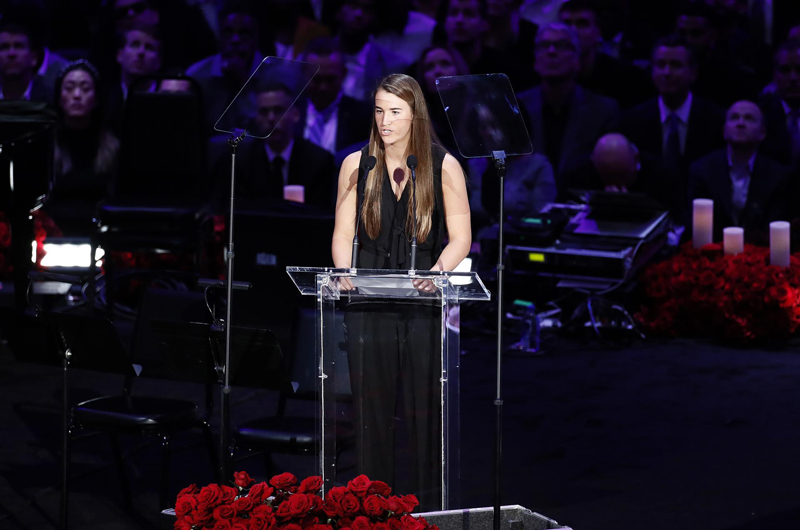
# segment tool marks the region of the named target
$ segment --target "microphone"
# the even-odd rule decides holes
[[[407,158],[407,167],[411,170],[412,190],[412,203],[413,225],[413,232],[411,246],[411,262],[410,271],[416,271],[417,235],[417,222],[416,217],[417,213],[416,202],[416,175],[417,159],[415,155],[409,155]]]
[[[366,160],[361,168],[362,173],[357,184],[357,200],[359,203],[357,214],[354,237],[352,245],[351,264],[351,268],[356,268],[357,264],[359,241],[358,236],[366,186],[366,180],[369,172],[373,170],[377,162],[376,156],[369,156]],[[361,188],[361,192],[359,195],[358,191],[359,185]]]

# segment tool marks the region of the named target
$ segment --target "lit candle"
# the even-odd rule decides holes
[[[781,267],[788,267],[790,262],[790,223],[783,221],[770,222],[770,261],[771,265],[775,265]]]
[[[725,255],[735,255],[743,252],[744,248],[744,232],[743,228],[737,227],[728,227],[723,229],[723,247]]]
[[[713,237],[713,200],[707,199],[693,199],[693,232],[692,236],[694,248],[700,248],[705,245],[712,243]]]
[[[300,203],[304,203],[304,186],[300,185],[285,185],[284,188],[284,200],[292,201]]]

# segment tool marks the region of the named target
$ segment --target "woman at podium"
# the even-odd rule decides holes
[[[368,145],[344,159],[339,176],[332,254],[336,268],[350,268],[359,205],[360,209],[358,267],[366,269],[453,270],[468,254],[471,242],[470,212],[464,174],[458,162],[440,145],[431,126],[425,98],[416,80],[406,75],[394,73],[381,80],[374,96],[374,116]],[[441,508],[441,341],[441,306],[437,300],[421,296],[411,300],[350,302],[345,312],[345,323],[355,415],[357,458],[357,472],[416,493],[425,508]],[[428,280],[414,280],[414,286],[422,293],[433,293],[437,288]],[[411,242],[415,225],[417,243],[416,264],[411,263]],[[416,158],[416,212],[411,168],[415,164],[411,155]],[[341,289],[354,289],[350,280],[342,279]],[[369,157],[376,157],[373,171],[366,169]],[[406,428],[395,429],[401,422]]]

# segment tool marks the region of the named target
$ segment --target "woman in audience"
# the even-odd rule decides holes
[[[434,45],[423,51],[418,62],[418,69],[416,76],[426,100],[433,128],[445,148],[454,155],[458,152],[443,106],[436,87],[436,79],[445,76],[465,75],[469,73],[466,63],[458,51],[449,46],[441,45]]]
[[[92,64],[83,59],[67,64],[57,79],[55,87],[55,100],[58,116],[56,133],[55,176],[54,186],[46,205],[46,211],[66,235],[85,236],[90,234],[92,220],[97,203],[107,195],[114,176],[119,144],[117,139],[104,124],[99,74]]]

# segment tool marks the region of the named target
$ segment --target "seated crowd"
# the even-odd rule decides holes
[[[125,106],[134,93],[200,89],[208,157],[209,203],[224,212],[230,177],[228,135],[214,130],[236,127],[267,139],[247,138],[239,150],[237,197],[281,199],[284,184],[303,184],[306,204],[333,210],[338,168],[344,156],[367,142],[372,114],[370,95],[379,79],[392,72],[407,72],[420,82],[439,141],[462,163],[468,177],[475,232],[492,223],[497,214],[497,183],[484,160],[462,158],[437,91],[437,77],[505,72],[513,85],[535,153],[509,159],[506,200],[510,215],[534,214],[550,202],[573,199],[576,188],[647,194],[670,210],[677,226],[689,224],[691,199],[705,196],[715,200],[715,227],[736,226],[763,232],[771,220],[795,218],[800,165],[800,9],[785,3],[768,3],[715,0],[661,2],[570,0],[232,0],[107,0],[97,7],[53,0],[0,2],[0,98],[48,102],[57,109],[56,177],[45,208],[67,235],[88,235],[94,203],[113,194],[121,139],[126,137]],[[296,79],[251,82],[239,92],[266,55],[314,63],[320,67],[298,100]]]

